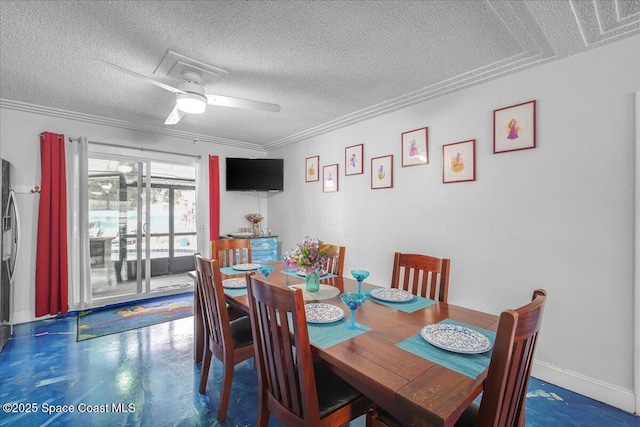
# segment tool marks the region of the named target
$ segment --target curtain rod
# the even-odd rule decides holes
[[[93,141],[90,140],[89,143],[97,145],[107,146],[112,147],[133,149],[143,151],[153,152],[167,154],[176,155],[201,159],[201,155],[193,155],[163,150],[153,149],[149,149],[141,147],[134,147],[123,145],[108,143]],[[69,142],[75,142],[79,141],[79,138],[74,138],[68,137]]]

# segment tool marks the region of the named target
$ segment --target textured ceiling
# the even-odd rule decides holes
[[[640,0],[552,1],[346,1],[324,2],[272,1],[268,2],[214,1],[0,1],[0,106],[16,109],[228,145],[265,150],[287,144],[514,72],[575,54],[640,33]],[[170,85],[177,86],[176,61],[183,57],[199,63],[206,70],[224,69],[227,73],[207,73],[203,81],[206,92],[281,104],[280,114],[209,105],[203,115],[187,115],[174,127],[163,124],[175,104],[175,94],[91,60],[106,61]]]

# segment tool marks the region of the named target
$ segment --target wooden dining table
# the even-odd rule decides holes
[[[356,321],[370,328],[367,332],[325,348],[312,344],[312,350],[315,356],[323,360],[325,365],[390,413],[406,426],[453,426],[461,414],[481,392],[486,374],[486,368],[475,379],[426,358],[405,350],[395,345],[419,333],[423,327],[448,319],[495,332],[498,324],[498,316],[446,303],[438,302],[410,313],[378,303],[371,296],[356,312]],[[198,294],[195,285],[194,324],[194,357],[197,363],[201,360],[204,338],[204,333]],[[284,262],[274,262],[275,270],[265,281],[280,286],[298,285],[304,283],[304,278],[284,273]],[[342,276],[320,280],[320,284],[335,286],[340,293],[357,291],[357,281]],[[248,313],[248,295],[232,296],[227,294],[227,301],[230,306]],[[341,301],[339,296],[320,301],[345,308],[345,318],[350,316],[348,309]],[[362,287],[363,291],[376,287],[365,282]],[[191,277],[196,278],[195,273],[190,273]],[[227,276],[223,278],[243,276]]]

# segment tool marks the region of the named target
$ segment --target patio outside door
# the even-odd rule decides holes
[[[195,200],[195,168],[191,166],[110,157],[105,155],[92,155],[89,159],[89,215],[91,300],[100,303],[133,300],[153,294],[161,294],[187,290],[192,287],[192,282],[187,276],[187,272],[194,269],[193,255],[196,249]]]

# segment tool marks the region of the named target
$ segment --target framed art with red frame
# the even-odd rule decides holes
[[[327,165],[323,167],[323,192],[338,192],[338,164],[333,164],[331,165]]]
[[[444,145],[443,146],[443,183],[449,183],[469,181],[475,181],[476,177],[475,139]]]
[[[306,158],[305,163],[305,182],[314,182],[319,181],[319,156],[315,156]]]
[[[493,115],[494,134],[493,143],[493,154],[514,151],[536,148],[536,100],[526,102],[494,110]]]
[[[345,176],[363,174],[363,144],[359,144],[351,146],[345,148]]]
[[[403,132],[401,137],[402,151],[402,167],[428,164],[428,128],[424,127],[410,131]]]
[[[371,188],[376,189],[393,188],[393,155],[385,155],[387,156],[376,157],[371,159]]]

